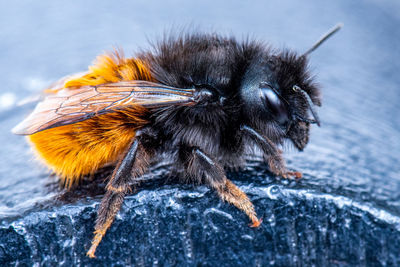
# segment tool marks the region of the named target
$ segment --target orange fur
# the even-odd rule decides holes
[[[67,187],[77,183],[82,176],[95,173],[100,168],[109,163],[115,163],[134,137],[136,130],[147,123],[144,117],[148,111],[144,108],[139,106],[131,106],[131,107],[94,117],[85,121],[49,129],[34,134],[28,137],[38,155],[50,169],[60,176]],[[75,77],[65,81],[64,88],[78,88],[85,85],[92,85],[129,80],[152,80],[148,69],[143,62],[137,59],[125,59],[121,53],[116,52],[112,55],[104,55],[97,58],[97,63],[89,68],[89,72],[80,77]],[[47,93],[57,92],[63,88],[59,88]]]
[[[81,77],[72,79],[65,82],[64,86],[68,88],[74,87],[78,87],[86,85],[96,85],[113,82],[135,80],[141,80],[152,81],[152,79],[148,69],[144,62],[139,59],[126,59],[121,51],[115,51],[114,54],[108,54],[97,57],[95,65],[89,67],[89,72]]]

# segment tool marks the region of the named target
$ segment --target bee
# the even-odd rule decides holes
[[[263,157],[272,173],[283,178],[301,178],[301,173],[288,170],[279,147],[288,140],[299,150],[303,150],[309,140],[310,124],[321,124],[314,106],[321,106],[320,90],[308,72],[308,55],[342,26],[338,25],[301,56],[289,50],[277,51],[271,50],[267,45],[254,41],[239,42],[235,39],[213,34],[196,33],[167,38],[157,44],[154,50],[139,53],[133,58],[126,58],[120,51],[100,56],[87,72],[65,77],[45,90],[42,99],[31,114],[13,129],[14,134],[26,135],[38,157],[58,176],[65,187],[72,188],[86,176],[93,175],[106,165],[114,165],[115,169],[107,181],[106,190],[98,211],[93,240],[86,256],[95,257],[96,249],[112,223],[122,204],[125,196],[138,178],[147,172],[150,165],[157,155],[164,155],[173,161],[172,171],[180,182],[204,184],[215,190],[221,199],[235,206],[249,217],[253,228],[262,224],[249,197],[226,177],[224,169],[244,166],[246,148],[257,146],[262,151]]]

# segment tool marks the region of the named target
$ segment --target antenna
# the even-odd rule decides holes
[[[321,37],[313,46],[302,55],[302,57],[306,57],[307,56],[316,49],[325,41],[342,28],[344,24],[342,23],[338,23],[338,24]]]

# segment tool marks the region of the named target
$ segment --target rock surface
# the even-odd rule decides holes
[[[309,189],[306,178],[299,182],[280,181],[270,177],[267,171],[258,167],[253,167],[248,170],[228,175],[250,196],[255,205],[258,213],[263,219],[263,224],[257,229],[249,228],[246,216],[231,206],[220,201],[214,192],[203,186],[164,184],[158,180],[146,182],[136,194],[128,196],[120,213],[97,250],[97,259],[89,259],[84,255],[90,245],[96,212],[100,198],[81,200],[70,203],[70,199],[76,197],[70,195],[55,206],[31,213],[0,228],[0,265],[30,266],[34,263],[49,266],[53,265],[118,266],[132,265],[137,266],[264,266],[271,263],[280,266],[312,265],[321,266],[387,265],[392,266],[400,266],[400,218],[371,206],[342,196],[324,193]],[[76,194],[85,193],[84,188]]]

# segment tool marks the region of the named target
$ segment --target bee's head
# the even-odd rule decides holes
[[[343,24],[339,23],[319,39],[313,46],[300,56],[296,55],[295,53],[286,51],[272,56],[267,52],[263,55],[256,55],[250,64],[242,82],[240,90],[241,97],[245,104],[245,109],[249,118],[256,117],[259,119],[249,121],[252,123],[256,123],[260,121],[265,121],[272,122],[285,131],[280,131],[280,137],[289,138],[299,150],[302,150],[308,142],[310,124],[315,123],[319,126],[320,122],[314,106],[320,106],[321,102],[319,90],[317,86],[312,80],[308,72],[307,57],[324,42],[341,28]]]
[[[309,130],[310,124],[314,123],[320,126],[320,122],[314,106],[321,106],[319,90],[315,83],[313,83],[311,78],[308,73],[307,60],[307,56],[299,56],[291,52],[286,51],[279,54],[271,56],[256,58],[250,65],[243,79],[240,91],[242,99],[246,107],[245,109],[249,116],[255,116],[261,121],[272,122],[285,133],[285,137],[290,139],[299,150],[303,149],[308,141]]]

